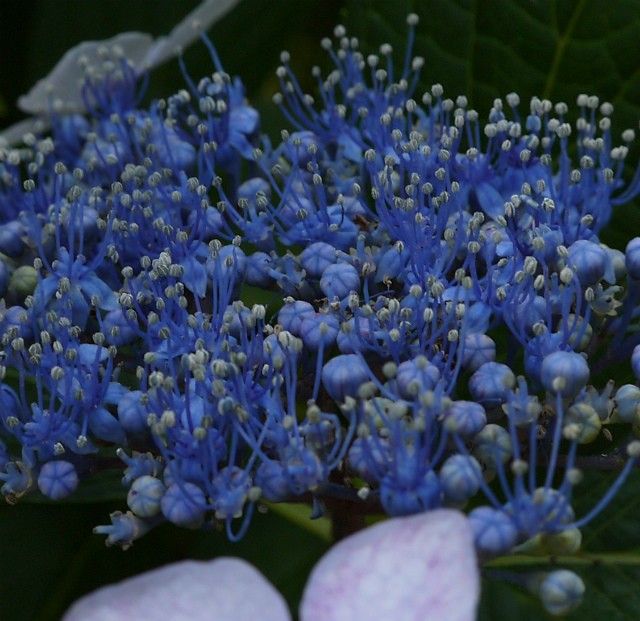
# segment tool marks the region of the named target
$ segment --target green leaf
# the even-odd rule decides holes
[[[638,581],[640,577],[640,566],[611,566],[602,567],[597,566],[576,570],[585,583],[586,590],[583,602],[573,613],[561,618],[572,621],[637,621],[640,608],[640,596],[638,592]],[[547,614],[537,598],[526,589],[525,584],[530,576],[516,569],[501,571],[483,581],[478,621],[544,621],[558,618]],[[548,571],[558,568],[557,566],[541,566],[537,570]]]
[[[124,507],[126,503],[127,490],[121,483],[124,470],[111,469],[91,474],[81,480],[77,490],[66,498],[60,501],[52,501],[42,495],[37,491],[26,495],[21,499],[19,503],[56,505],[73,504],[90,504],[110,502],[119,503]]]
[[[640,575],[640,531],[638,524],[640,501],[637,491],[640,480],[640,471],[632,473],[624,487],[606,510],[583,530],[583,552],[573,556],[552,557],[548,556],[516,555],[498,558],[486,564],[480,617],[480,621],[536,619],[553,619],[543,611],[536,597],[527,591],[524,584],[533,573],[561,568],[571,569],[580,575],[586,584],[585,600],[582,606],[566,618],[575,621],[600,621],[605,618],[609,621],[636,621],[640,610],[640,597],[637,586]],[[577,490],[574,506],[579,517],[588,511],[607,490],[616,476],[616,472],[589,472]]]
[[[640,565],[622,565],[613,564],[605,566],[571,567],[585,582],[586,590],[583,603],[574,612],[562,618],[571,621],[637,621],[640,608],[640,595],[637,587],[640,576]],[[550,571],[559,567],[555,565],[532,567],[529,572],[524,572],[518,567],[505,568],[488,576],[483,582],[481,603],[478,617],[480,621],[538,621],[558,619],[545,612],[537,597],[528,590],[526,585],[530,581],[533,571]]]
[[[636,470],[630,475],[625,484],[609,506],[583,530],[583,549],[590,551],[635,550],[640,549],[640,529],[637,524],[640,513],[640,496],[637,489],[640,484],[640,472]],[[576,497],[573,504],[578,516],[582,515],[591,508],[610,486],[616,474],[615,472],[586,472],[585,481],[576,489]]]
[[[441,82],[450,96],[465,94],[480,110],[487,110],[494,98],[516,90],[524,100],[534,95],[574,103],[577,93],[588,92],[610,101],[618,107],[618,121],[635,126],[640,115],[640,69],[636,60],[640,55],[640,2],[636,0],[618,0],[614,10],[606,10],[608,4],[603,0],[583,0],[560,2],[549,0],[418,0],[410,2],[381,2],[373,0],[351,0],[348,4],[348,21],[354,33],[362,39],[361,47],[366,50],[376,48],[387,39],[399,53],[404,50],[407,30],[404,18],[410,10],[422,17],[417,30],[415,53],[424,56],[426,61],[422,84],[425,88],[433,82]]]
[[[240,295],[240,298],[248,308],[255,304],[261,304],[265,306],[267,311],[267,317],[275,316],[283,304],[283,300],[284,296],[281,292],[259,288],[251,285],[243,284]]]
[[[312,510],[310,506],[302,503],[273,503],[268,505],[272,511],[293,524],[307,531],[326,543],[330,543],[332,540],[331,528],[332,530],[331,520],[326,517],[311,519],[310,515]]]
[[[230,543],[223,532],[188,531],[168,524],[154,529],[125,552],[116,548],[105,548],[103,537],[91,534],[95,525],[108,522],[109,512],[122,507],[120,503],[102,503],[91,505],[36,505],[0,506],[0,559],[0,619],[8,621],[57,621],[72,602],[89,591],[161,565],[183,559],[209,559],[220,556],[238,556],[256,565],[284,595],[293,611],[297,609],[304,585],[312,567],[326,549],[326,543],[272,512],[257,514],[247,536],[238,544]]]

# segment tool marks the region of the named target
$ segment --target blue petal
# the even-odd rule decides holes
[[[36,304],[46,306],[49,301],[57,290],[59,281],[57,277],[53,276],[49,276],[39,282],[34,293],[34,297]]]
[[[342,148],[342,153],[345,158],[356,163],[360,163],[363,159],[361,147],[349,136],[345,134],[341,134],[337,141],[339,146]]]
[[[129,393],[129,389],[124,386],[118,382],[110,382],[109,384],[103,400],[107,404],[117,404]]]
[[[465,326],[469,333],[479,333],[483,334],[488,330],[491,317],[491,308],[482,302],[477,302],[470,305],[469,306],[464,318]]]
[[[126,444],[126,439],[125,432],[117,419],[104,408],[99,408],[90,412],[89,417],[89,427],[93,435],[101,440],[118,444]]]
[[[250,160],[253,156],[254,148],[241,131],[237,131],[232,127],[229,138],[229,143],[244,157]]]
[[[116,296],[109,286],[94,274],[87,274],[81,279],[80,286],[85,295],[90,299],[94,296],[98,297],[99,301],[98,308],[111,311],[120,309]]]
[[[88,344],[80,344],[77,349],[78,354],[77,358],[81,365],[88,366],[95,364],[96,360],[99,362],[104,362],[108,356],[108,350],[104,347],[92,344]]]
[[[191,291],[200,297],[204,297],[207,285],[207,275],[205,267],[194,256],[188,256],[180,263],[184,270],[183,279],[184,285]]]
[[[253,134],[257,128],[259,119],[258,111],[248,106],[240,106],[231,110],[229,123],[232,132],[240,132],[244,134]]]
[[[490,217],[494,219],[504,215],[504,200],[501,194],[490,184],[485,182],[480,184],[476,189],[476,196],[483,211]]]

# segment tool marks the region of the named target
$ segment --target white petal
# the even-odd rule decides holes
[[[157,39],[141,67],[148,68],[157,66],[180,53],[196,40],[214,23],[220,19],[236,5],[241,0],[205,0],[176,26],[172,30],[168,36]]]
[[[48,76],[38,81],[27,94],[18,98],[18,106],[22,111],[33,114],[48,114],[53,104],[56,111],[63,113],[80,112],[84,110],[80,90],[84,80],[84,71],[78,62],[85,57],[89,64],[95,66],[100,64],[98,52],[102,47],[111,50],[117,47],[134,66],[140,65],[153,45],[153,38],[148,34],[136,32],[125,32],[107,40],[83,42],[67,51]]]
[[[28,133],[40,133],[45,131],[50,127],[50,123],[46,118],[38,117],[29,117],[10,126],[0,131],[0,148],[13,146],[22,142],[24,135]]]
[[[413,516],[387,520],[349,537],[334,546],[315,567],[307,584],[301,606],[301,621],[470,621],[474,620],[479,594],[479,575],[471,530],[467,520],[462,513],[450,510],[438,510]]]
[[[85,108],[79,91],[84,79],[84,71],[79,64],[80,58],[86,58],[90,65],[99,65],[98,50],[104,47],[111,50],[117,45],[136,70],[141,71],[155,67],[175,56],[193,42],[216,21],[241,0],[205,0],[183,19],[171,32],[168,36],[154,40],[148,33],[132,32],[122,33],[110,39],[99,41],[89,41],[81,43],[67,51],[48,76],[38,81],[27,94],[18,98],[18,106],[22,111],[36,115],[50,113],[52,102],[57,112],[64,113],[82,112]]]
[[[186,561],[176,563],[138,575],[119,583],[99,589],[77,601],[66,614],[62,621],[241,621],[259,619],[263,621],[290,621],[291,617],[283,598],[267,580],[250,564],[240,559],[232,558],[221,558],[209,562]]]

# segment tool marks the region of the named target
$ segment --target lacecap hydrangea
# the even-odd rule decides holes
[[[246,101],[241,80],[229,76],[206,36],[214,73],[195,81],[182,64],[186,85],[176,93],[143,106],[146,74],[116,47],[103,46],[94,64],[85,65],[81,112],[66,112],[52,102],[46,114],[49,131],[23,134],[20,145],[0,148],[0,336],[3,350],[0,377],[1,491],[10,503],[35,490],[55,500],[71,495],[83,478],[121,458],[128,508],[95,530],[123,548],[163,521],[191,528],[221,523],[232,540],[244,535],[256,505],[297,499],[311,502],[314,515],[344,511],[401,516],[443,507],[467,507],[480,557],[500,555],[536,538],[577,550],[581,528],[606,507],[640,457],[640,387],[606,380],[609,367],[622,361],[640,379],[640,237],[621,249],[610,248],[599,239],[615,208],[640,194],[640,171],[626,171],[634,130],[625,130],[619,142],[611,129],[612,105],[588,94],[577,96],[577,109],[534,97],[525,105],[514,92],[494,101],[485,119],[463,97],[447,99],[440,84],[419,91],[422,58],[412,56],[417,16],[409,15],[407,49],[398,65],[388,44],[368,56],[341,25],[321,44],[333,66],[327,75],[315,68],[316,92],[305,94],[283,51],[277,73],[281,91],[273,97],[288,125],[275,145],[261,131],[259,113]],[[582,456],[603,437],[614,437],[621,467],[604,496],[586,514],[576,515],[571,503],[580,490]],[[246,304],[248,287],[271,292],[271,304]]]

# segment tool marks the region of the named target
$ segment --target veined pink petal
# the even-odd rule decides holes
[[[136,576],[116,584],[99,589],[77,601],[66,614],[63,621],[242,621],[248,620],[273,621],[291,621],[290,614],[282,597],[260,572],[244,560],[233,558],[222,558],[207,562],[187,561],[175,563]]]
[[[479,593],[479,575],[471,530],[467,520],[460,512],[449,510],[437,510],[413,516],[391,519],[371,527],[347,538],[332,548],[315,567],[307,584],[301,607],[301,621],[472,621],[475,617]]]

